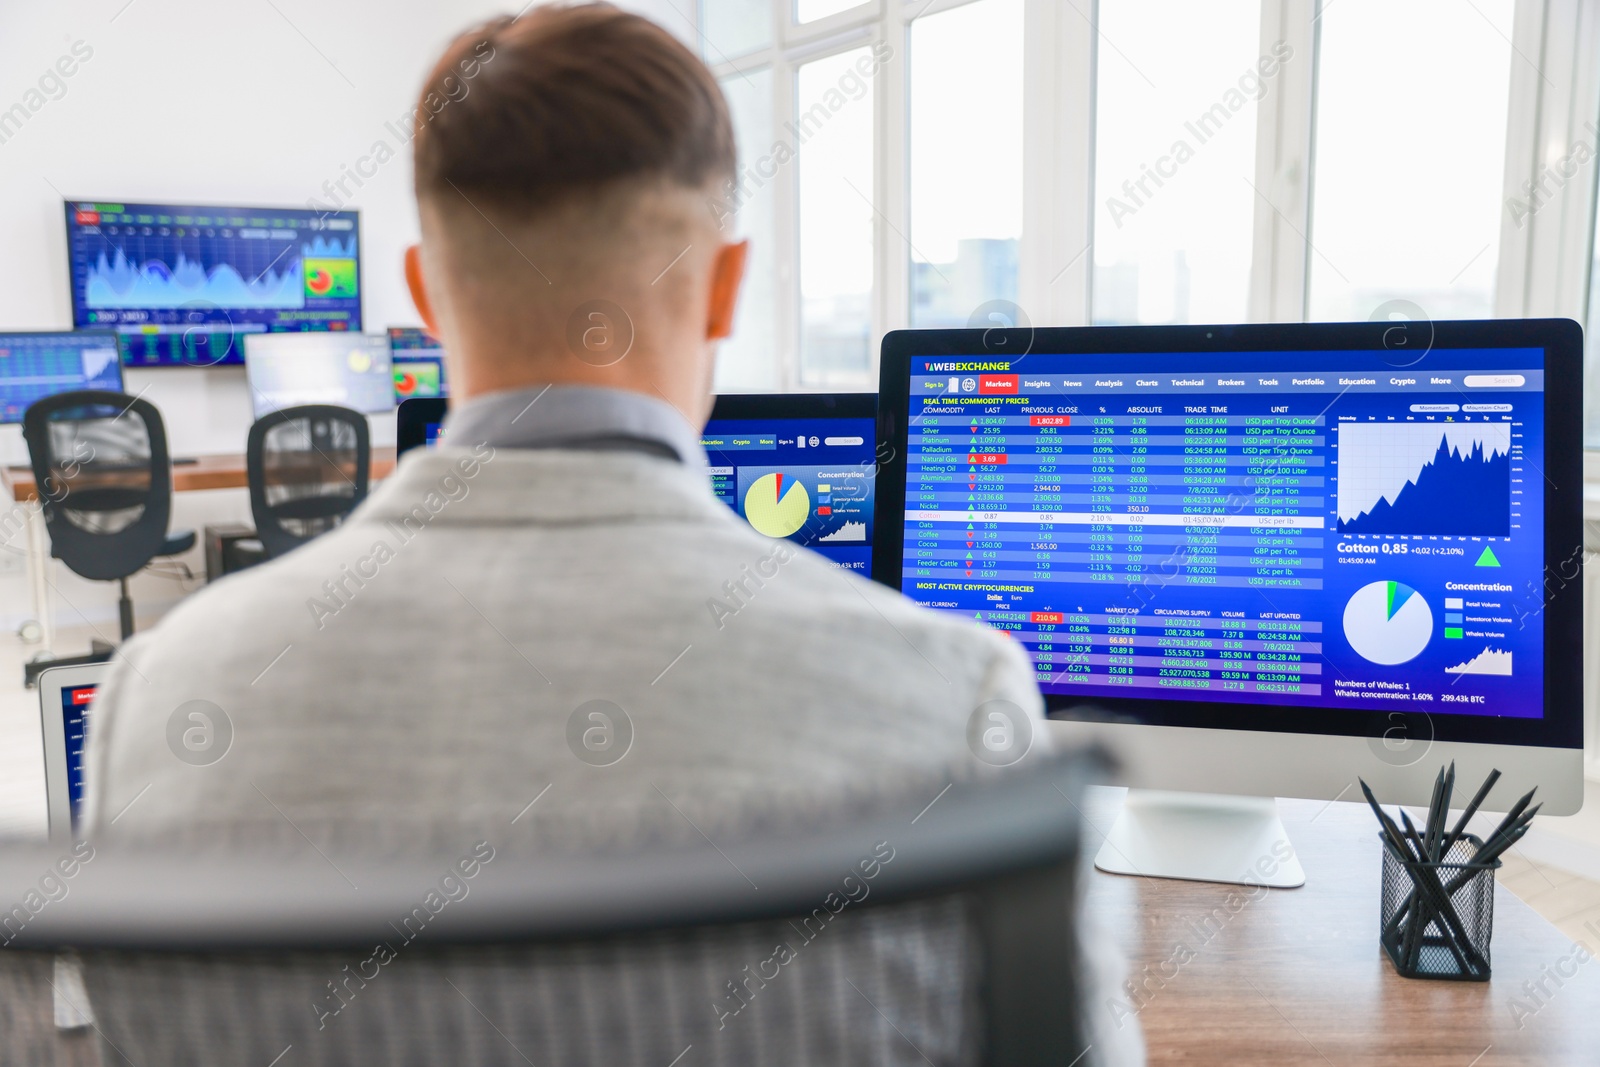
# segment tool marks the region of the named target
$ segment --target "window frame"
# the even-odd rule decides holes
[[[1034,324],[1088,324],[1092,300],[1098,0],[1024,0],[1023,232],[1019,252],[1019,304]],[[873,368],[883,333],[910,325],[909,185],[909,34],[911,22],[980,0],[874,0],[810,24],[794,23],[794,0],[772,0],[772,46],[712,65],[719,79],[764,66],[773,69],[773,129],[794,118],[796,70],[803,62],[886,40],[895,52],[875,75]],[[1329,1],[1263,0],[1259,44],[1264,52],[1281,38],[1310,61],[1283,65],[1275,89],[1258,104],[1249,321],[1304,321],[1308,305],[1311,208],[1315,193],[1315,117],[1319,17]],[[1512,46],[1514,51],[1503,193],[1511,198],[1543,168],[1537,145],[1569,145],[1584,133],[1584,122],[1600,120],[1600,8],[1583,0],[1516,0]],[[1546,205],[1522,228],[1502,214],[1494,314],[1503,318],[1546,314],[1585,320],[1597,185],[1592,176],[1564,187],[1558,204]],[[774,178],[779,345],[777,379],[784,390],[803,388],[799,363],[797,167],[787,166]]]

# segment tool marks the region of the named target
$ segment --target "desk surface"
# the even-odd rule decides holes
[[[1361,1067],[1551,1067],[1600,1064],[1600,962],[1577,963],[1574,946],[1515,896],[1497,887],[1491,982],[1470,984],[1398,978],[1377,945],[1379,851],[1371,814],[1363,805],[1282,801],[1282,817],[1308,874],[1305,888],[1269,891],[1245,902],[1243,888],[1092,873],[1087,888],[1087,906],[1129,954],[1132,979],[1144,986],[1137,1007],[1152,1064]],[[0,1031],[35,1054],[28,1063],[98,1064],[93,1036],[56,1034],[52,1029],[49,963],[37,954],[0,954]],[[1121,802],[1117,791],[1097,790],[1084,807],[1092,826],[1108,830]],[[1543,980],[1550,994],[1530,999],[1522,985]],[[1577,972],[1560,987],[1545,977],[1559,969]],[[1515,997],[1531,1012],[1520,1020],[1512,1014]]]
[[[1600,1064],[1600,961],[1579,962],[1573,943],[1509,891],[1497,885],[1490,982],[1468,983],[1404,979],[1397,976],[1378,945],[1379,845],[1372,814],[1364,804],[1279,801],[1283,820],[1306,871],[1307,885],[1295,890],[1267,890],[1246,901],[1244,887],[1091,873],[1086,905],[1129,956],[1131,980],[1142,985],[1140,1018],[1152,1064],[1221,1065],[1395,1065],[1399,1067],[1504,1067],[1514,1065]],[[1121,804],[1118,790],[1094,790],[1084,813],[1100,833],[1109,829]],[[1528,996],[1523,983],[1542,981],[1550,995]],[[1558,987],[1551,974],[1576,971]],[[1087,837],[1098,848],[1099,832]]]
[[[195,456],[197,462],[172,466],[174,492],[247,487],[248,483],[245,458],[242,453]],[[31,466],[0,467],[0,483],[17,502],[32,501],[38,496]],[[387,477],[395,467],[396,455],[394,448],[372,448],[370,477],[373,482]]]

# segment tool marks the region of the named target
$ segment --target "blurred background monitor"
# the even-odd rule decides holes
[[[394,395],[397,403],[413,398],[436,398],[448,395],[443,358],[443,348],[439,341],[424,329],[413,327],[391,327],[388,331],[394,380]]]
[[[269,332],[359,331],[362,327],[358,212],[350,211],[86,201],[64,203],[74,327],[112,329],[124,337],[122,357],[127,366],[207,366],[242,362],[242,337]]]
[[[82,389],[123,390],[116,335],[105,331],[80,332],[28,332],[0,333],[0,423],[20,423],[27,407],[39,399],[59,393]]]
[[[326,332],[322,333],[255,334],[245,338],[246,369],[256,417],[287,407],[306,404],[334,404],[370,414],[394,408],[389,342],[383,335]]]

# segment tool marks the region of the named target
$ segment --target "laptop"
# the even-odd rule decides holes
[[[52,841],[70,841],[76,835],[85,789],[83,760],[94,695],[110,670],[109,662],[85,665],[49,668],[38,676],[49,836]]]

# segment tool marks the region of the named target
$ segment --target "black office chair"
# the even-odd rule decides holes
[[[304,405],[268,413],[253,424],[248,435],[246,458],[252,512],[258,535],[267,557],[278,557],[337,526],[367,495],[370,470],[370,436],[366,416],[353,410],[334,405]]]
[[[80,953],[87,1001],[107,1063],[268,1063],[292,1044],[295,1065],[596,1063],[793,1064],[825,1062],[1082,1067],[1108,1062],[1076,933],[1082,789],[1105,766],[1093,753],[1032,759],[998,778],[950,785],[931,806],[925,789],[767,832],[752,825],[741,835],[579,855],[520,843],[502,818],[484,832],[495,853],[468,877],[451,866],[476,835],[445,855],[283,855],[99,841],[71,883],[71,900],[28,916],[0,957],[0,994],[15,1024],[0,1039],[5,1062],[49,1062],[51,1036],[27,1020],[47,1015],[54,990],[45,982],[54,950]],[[57,855],[33,846],[0,852],[0,890],[20,899]],[[846,1035],[847,1048],[823,1048],[822,1031]],[[780,941],[792,946],[795,959],[774,961]]]
[[[172,501],[171,465],[163,421],[156,406],[140,398],[113,391],[85,390],[59,394],[36,401],[24,413],[23,428],[54,557],[83,578],[119,582],[120,633],[124,641],[134,633],[134,611],[126,580],[156,558],[179,555],[195,545],[193,530],[168,530]],[[54,659],[28,665],[25,681],[30,685],[43,667],[102,661],[110,657],[110,647],[101,642],[89,656]]]

